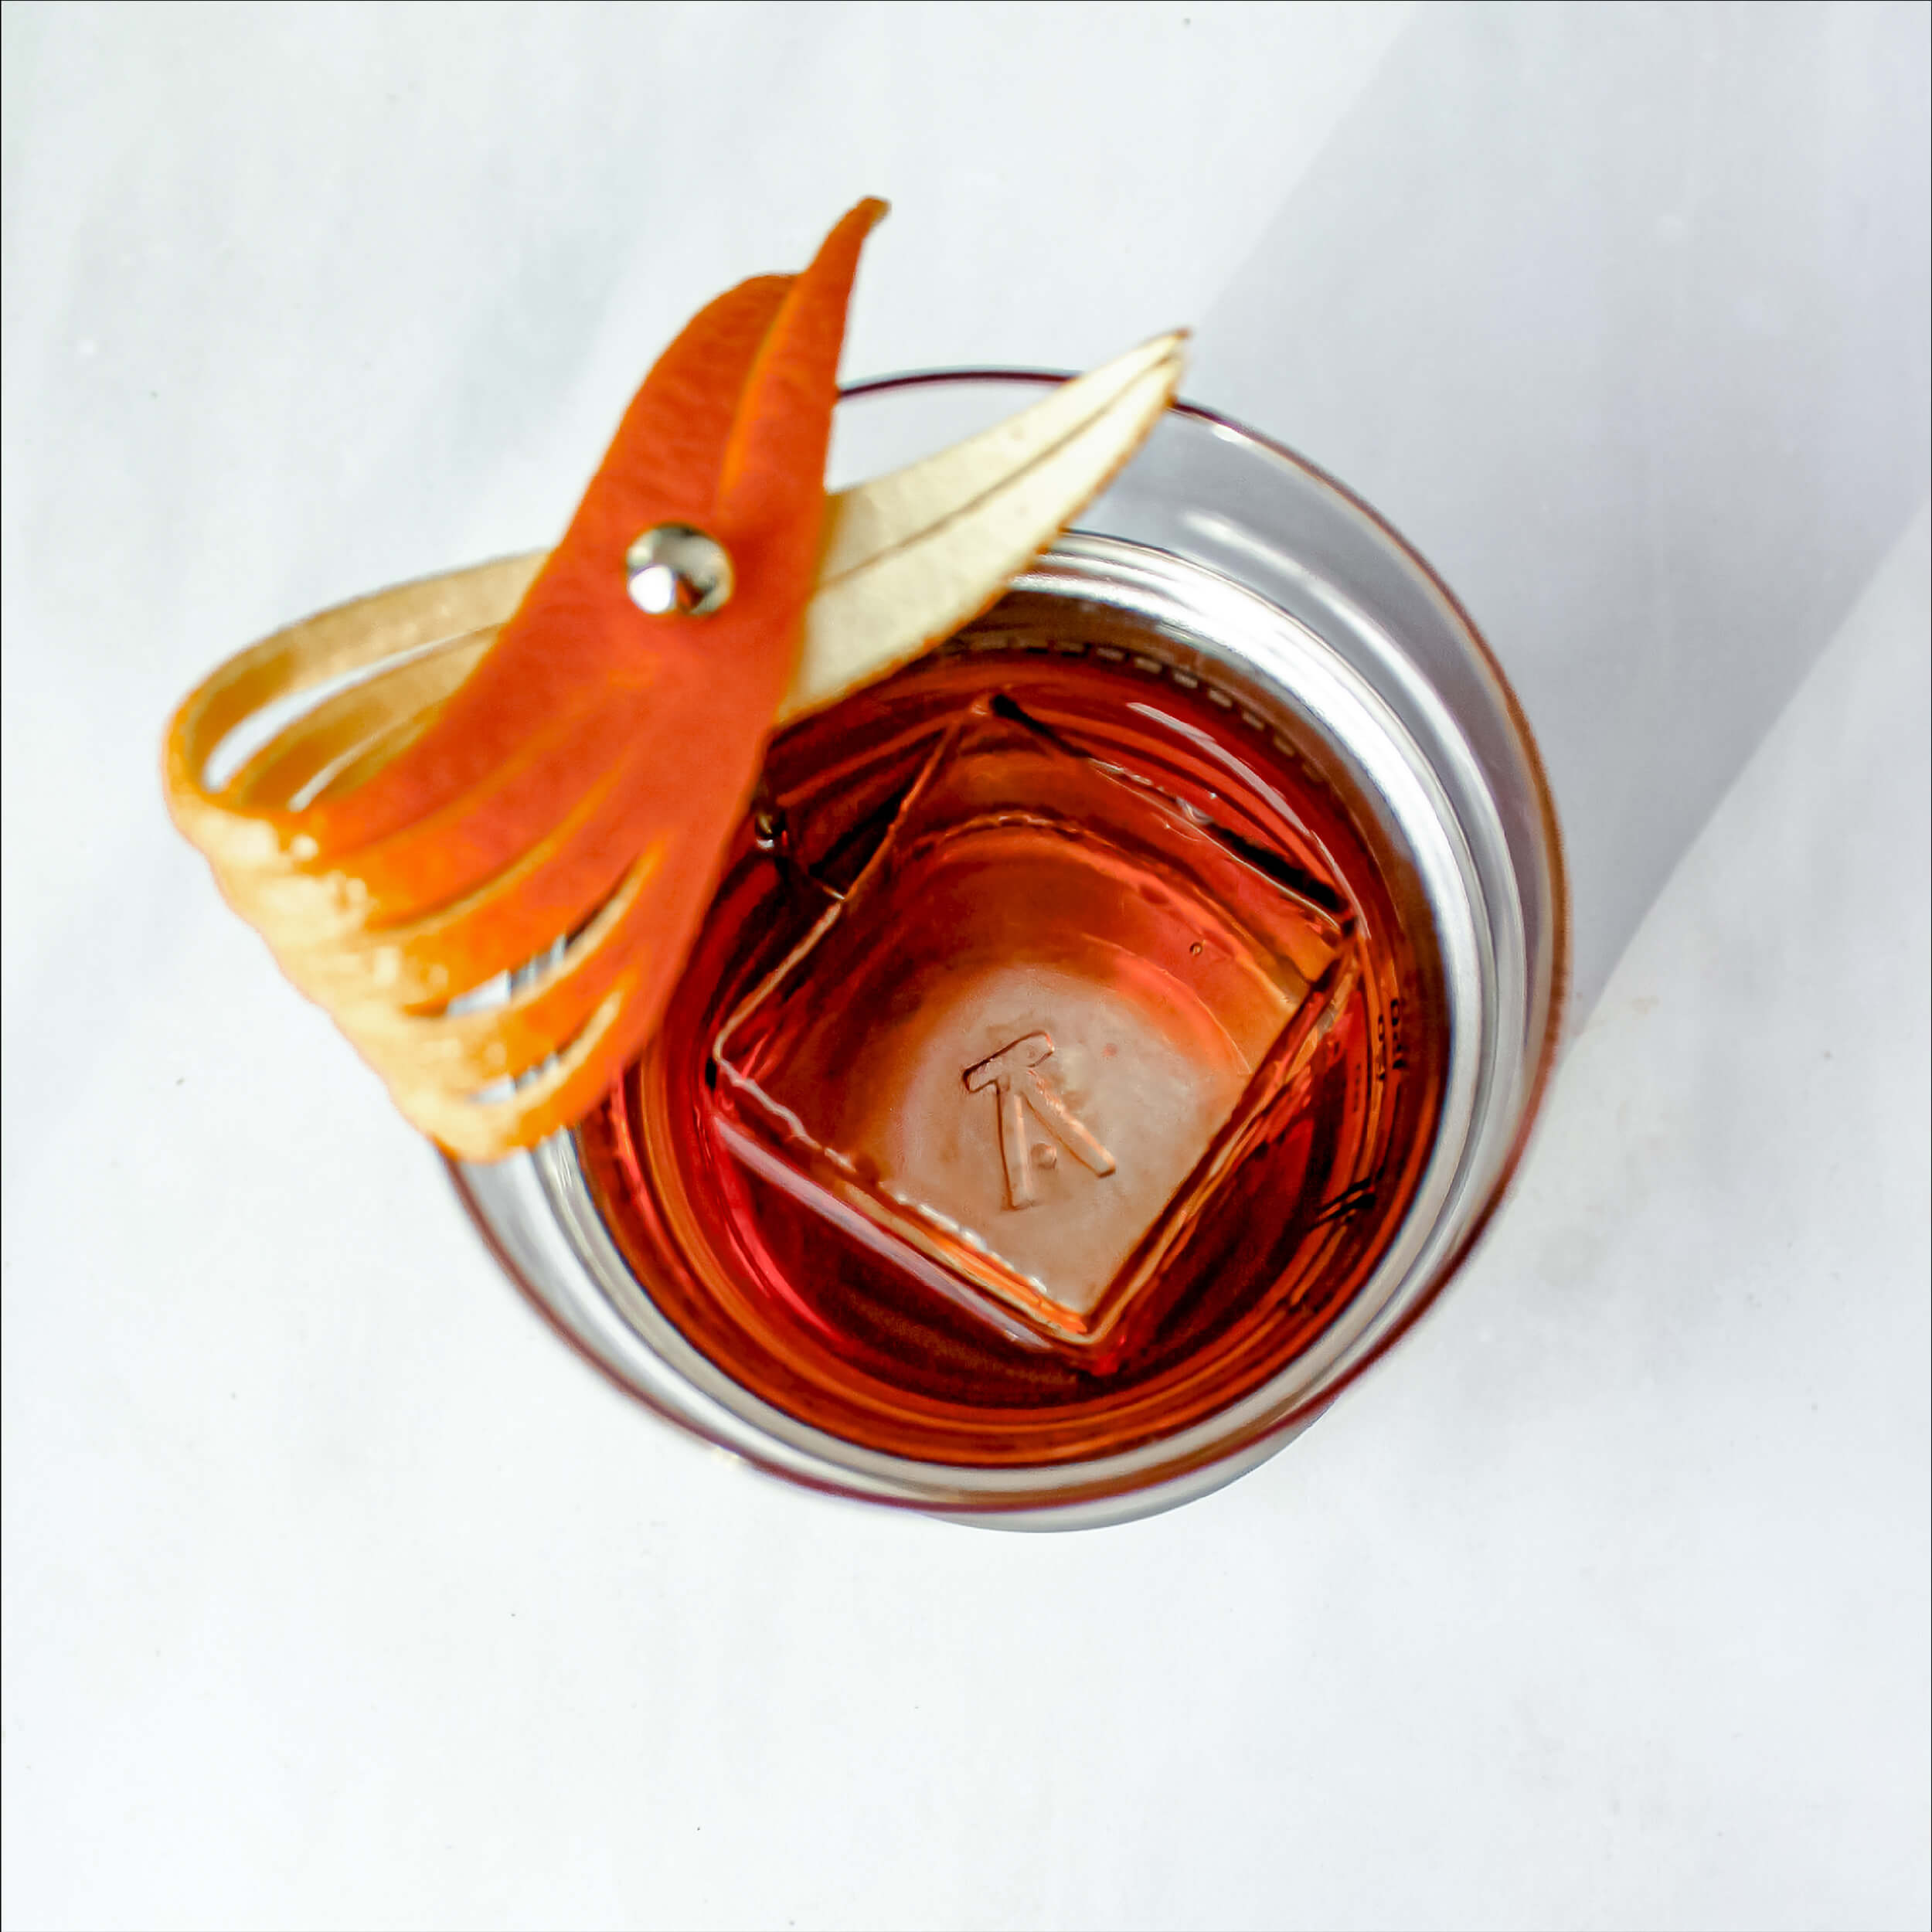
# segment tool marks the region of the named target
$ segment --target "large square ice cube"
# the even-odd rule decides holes
[[[1317,981],[1333,989],[1345,930],[1328,913],[1285,887],[1155,787],[1077,751],[1010,707],[978,707],[940,742],[857,882],[721,1030],[716,1046],[721,1100],[743,1151],[762,1166],[783,1161],[798,1192],[941,1265],[968,1301],[988,1298],[1055,1342],[1089,1345],[1109,1331],[1221,1170],[1212,1158],[1282,1083],[1278,1044]]]

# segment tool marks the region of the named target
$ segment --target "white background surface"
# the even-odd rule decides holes
[[[1922,1926],[1928,1886],[1927,527],[1921,375],[1869,418],[1836,381],[1825,542],[1791,478],[1803,440],[1694,439],[1709,522],[1695,553],[1781,571],[1774,669],[1743,708],[1774,712],[1813,665],[1638,932],[1556,1083],[1546,1127],[1498,1233],[1441,1310],[1290,1453],[1219,1495],[1152,1522],[1082,1537],[1018,1539],[861,1512],[760,1481],[628,1409],[544,1332],[478,1250],[432,1157],[172,835],[153,773],[172,701],[216,658],[318,605],[403,577],[541,540],[655,350],[692,308],[756,270],[793,264],[862,192],[896,213],[868,256],[848,362],[1077,364],[1176,320],[1255,314],[1276,241],[1443,29],[1391,9],[260,11],[9,9],[5,16],[5,1884],[7,1925]],[[1467,510],[1366,370],[1278,393],[1205,332],[1203,374],[1411,523],[1508,658],[1519,617],[1553,739],[1602,706],[1601,633],[1512,602],[1495,519]],[[1726,342],[1570,290],[1607,355],[1647,354],[1690,388]],[[1540,526],[1520,577],[1583,594],[1675,526],[1615,502],[1634,549],[1571,569],[1577,532]],[[1512,301],[1457,249],[1387,365]],[[1634,57],[1662,15],[1577,15],[1539,89]],[[1636,913],[1613,837],[1580,826],[1605,968]],[[1925,12],[1845,12],[1844,61],[1920,62]],[[1518,16],[1464,14],[1464,72],[1522,72]],[[1864,180],[1845,219],[1878,224],[1923,205],[1921,172]],[[1795,236],[1814,343],[1845,293]],[[1662,876],[1709,801],[1687,791],[1644,860]],[[1619,435],[1679,454],[1660,383]],[[1696,633],[1683,654],[1750,682],[1749,652]],[[1768,15],[1740,32],[1745,65],[1784,61]],[[1601,457],[1606,490],[1644,488],[1627,450]]]

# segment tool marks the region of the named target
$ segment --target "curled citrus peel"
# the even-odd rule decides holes
[[[772,728],[888,673],[978,614],[1114,474],[1174,396],[1182,338],[1165,336],[1056,389],[1021,415],[910,468],[828,499],[822,481],[846,308],[860,247],[884,205],[869,200],[845,216],[803,274],[750,280],[702,311],[651,371],[556,549],[498,561],[359,599],[279,632],[219,668],[176,711],[165,745],[164,787],[176,825],[207,856],[224,897],[264,935],[290,980],[329,1012],[414,1124],[460,1158],[499,1158],[581,1118],[651,1037],[716,884],[723,855],[747,808]],[[733,573],[730,599],[710,614],[649,614],[631,600],[626,558],[640,534],[670,523],[695,526],[721,545]],[[209,763],[236,734],[260,736],[281,708],[293,713],[218,781]],[[463,999],[515,971],[508,998],[464,1009]]]

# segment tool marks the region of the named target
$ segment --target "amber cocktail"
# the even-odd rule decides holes
[[[1519,1151],[1553,1042],[1563,944],[1560,859],[1546,794],[1515,705],[1472,629],[1422,563],[1355,500],[1285,453],[1196,413],[1173,411],[1107,497],[993,610],[917,665],[782,733],[657,1041],[587,1123],[516,1162],[460,1171],[465,1192],[504,1260],[566,1332],[628,1388],[699,1433],[783,1474],[849,1493],[1015,1522],[1099,1522],[1185,1499],[1277,1447],[1427,1304],[1482,1225]],[[1012,408],[1023,379],[952,378],[882,386],[840,406],[847,461],[871,471]]]

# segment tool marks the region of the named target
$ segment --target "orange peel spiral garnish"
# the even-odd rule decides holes
[[[822,481],[846,308],[861,245],[885,204],[866,200],[844,217],[802,274],[750,280],[702,310],[651,370],[556,550],[495,562],[362,598],[281,631],[224,664],[179,707],[164,747],[164,791],[177,826],[206,856],[228,903],[261,933],[291,981],[328,1011],[413,1124],[459,1158],[496,1159],[580,1120],[653,1033],[753,792],[771,730],[893,669],[978,613],[1113,475],[1174,396],[1182,338],[1168,335],[1055,391],[1018,417],[906,470],[828,499]],[[670,524],[702,530],[730,560],[730,595],[710,614],[651,614],[631,600],[627,559],[640,535]],[[210,761],[291,710],[219,783]],[[514,973],[507,998],[468,1001]]]

